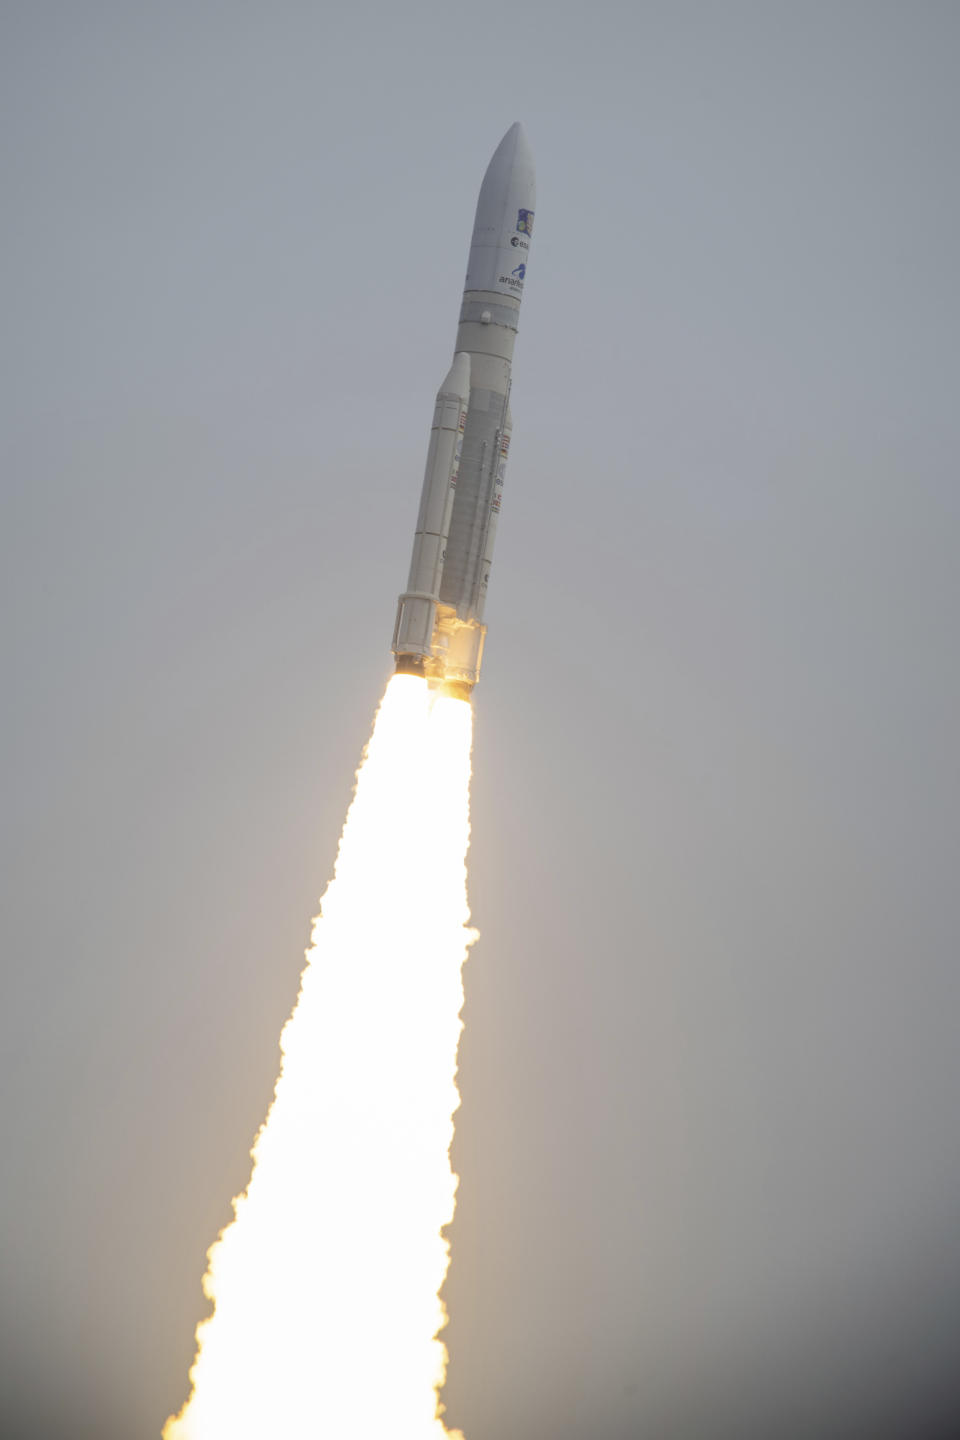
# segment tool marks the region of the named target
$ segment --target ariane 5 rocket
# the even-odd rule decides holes
[[[407,589],[400,597],[392,647],[398,672],[420,675],[451,693],[468,698],[479,674],[486,630],[483,616],[512,428],[510,405],[511,367],[531,240],[535,206],[535,178],[531,151],[520,123],[514,123],[501,140],[484,174],[477,205],[453,362],[437,396]]]

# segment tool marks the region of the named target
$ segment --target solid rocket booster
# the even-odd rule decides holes
[[[512,426],[509,402],[513,351],[530,247],[535,207],[535,178],[531,151],[520,123],[514,123],[502,139],[487,168],[478,198],[453,362],[437,396],[407,590],[400,596],[392,646],[398,672],[417,674],[466,698],[479,677],[486,627],[482,622]]]

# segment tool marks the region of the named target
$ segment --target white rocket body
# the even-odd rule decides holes
[[[486,628],[482,621],[511,433],[509,401],[512,359],[535,210],[535,184],[532,154],[518,122],[505,134],[485,173],[477,205],[453,364],[438,393],[407,590],[400,597],[392,647],[399,670],[417,674],[466,696],[478,679]]]

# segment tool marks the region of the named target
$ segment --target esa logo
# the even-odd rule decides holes
[[[514,247],[518,247],[526,251],[529,247],[527,241],[522,239],[519,236],[515,235],[511,237],[511,245]]]

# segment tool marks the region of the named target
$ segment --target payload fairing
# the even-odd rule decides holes
[[[417,674],[455,694],[468,697],[479,676],[486,627],[482,621],[511,434],[510,393],[512,359],[534,220],[535,182],[532,155],[520,123],[514,123],[500,142],[486,170],[477,205],[453,363],[437,396],[407,590],[400,596],[392,646],[398,672]]]

